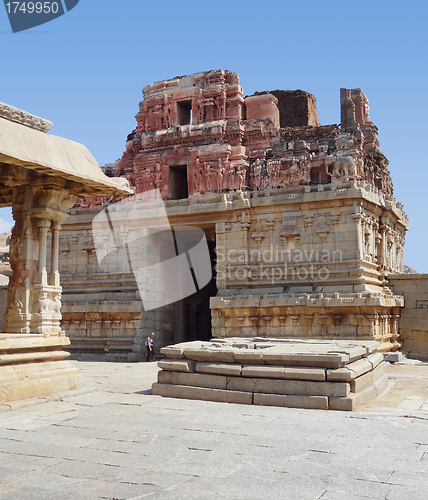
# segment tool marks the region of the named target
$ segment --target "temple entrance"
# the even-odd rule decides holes
[[[203,288],[194,294],[184,299],[185,305],[185,321],[186,327],[184,331],[184,341],[199,340],[211,340],[211,313],[209,305],[211,297],[216,296],[217,291],[214,268],[213,270],[213,276],[209,283]],[[215,264],[214,255],[215,242],[208,242],[212,266],[213,268]]]
[[[213,277],[207,285],[192,295],[180,301],[177,306],[175,342],[191,341],[196,340],[210,340],[212,336],[210,302],[210,298],[217,295],[217,291],[214,267],[215,265],[215,241],[208,241],[208,243],[213,271]]]

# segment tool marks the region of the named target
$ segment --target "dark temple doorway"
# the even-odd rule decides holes
[[[171,186],[171,195],[172,199],[176,200],[188,198],[188,186],[187,165],[180,166],[170,166]]]
[[[209,340],[212,338],[210,298],[217,295],[217,291],[214,266],[215,266],[215,237],[212,236],[214,231],[206,232],[208,246],[210,253],[212,269],[212,277],[209,283],[204,287],[192,295],[180,301],[177,305],[176,329],[175,340],[177,342],[199,340]]]

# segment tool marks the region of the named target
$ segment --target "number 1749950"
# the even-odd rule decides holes
[[[43,13],[48,14],[52,13],[54,14],[58,13],[59,7],[58,2],[27,2],[9,2],[5,4],[8,14],[15,14],[19,13],[28,14],[39,14]]]

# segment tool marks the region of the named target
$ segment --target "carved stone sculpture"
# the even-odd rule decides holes
[[[220,192],[223,190],[223,181],[225,169],[221,158],[218,158],[217,172],[217,191]]]
[[[358,178],[357,171],[357,163],[355,159],[351,156],[338,156],[328,155],[325,160],[325,165],[327,174],[331,177],[332,181],[343,180],[345,181]]]

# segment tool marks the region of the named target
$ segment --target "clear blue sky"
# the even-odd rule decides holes
[[[49,23],[25,32],[12,34],[4,7],[0,3],[0,34],[2,75],[0,81],[0,100],[50,120],[55,124],[51,133],[84,143],[102,166],[122,156],[126,137],[133,129],[143,86],[159,80],[211,69],[228,69],[239,73],[245,95],[258,90],[303,89],[316,95],[319,120],[323,125],[340,122],[339,92],[341,87],[362,88],[370,101],[370,117],[379,128],[381,149],[389,159],[396,198],[403,203],[410,220],[405,253],[405,262],[420,272],[428,272],[428,260],[426,256],[428,220],[425,203],[428,197],[428,162],[425,148],[427,133],[428,32],[426,26],[428,5],[426,1],[362,0],[358,2],[325,0],[253,2],[219,0],[215,2],[189,1],[147,2],[143,0],[80,0],[79,4],[69,13]],[[9,210],[0,210],[0,217],[6,222],[11,220]],[[0,231],[7,226],[0,220]]]

